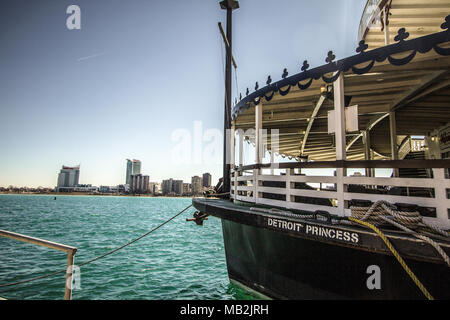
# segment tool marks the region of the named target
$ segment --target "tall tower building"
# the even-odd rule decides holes
[[[58,176],[57,187],[57,191],[61,190],[61,188],[73,188],[79,184],[80,167],[79,165],[75,167],[62,166],[62,168]]]
[[[135,160],[134,158],[133,162],[133,166],[132,173],[134,175],[141,174],[141,161],[139,160]]]
[[[211,177],[212,177],[210,173],[204,173],[202,177],[203,183],[203,187],[211,187]]]
[[[166,195],[172,192],[173,179],[171,177],[170,179],[162,181],[162,192],[165,196]]]
[[[126,174],[126,184],[128,184],[128,186],[131,182],[131,176],[141,174],[141,162],[140,160],[132,159],[134,160],[127,159]]]
[[[183,180],[173,180],[173,186],[172,184],[173,189],[172,190],[175,194],[180,195],[184,194],[183,193]]]
[[[201,178],[198,176],[193,176],[191,179],[191,180],[192,193],[195,195],[202,194],[202,178]]]

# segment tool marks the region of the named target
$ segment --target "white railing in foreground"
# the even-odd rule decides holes
[[[78,248],[46,240],[25,235],[4,230],[0,230],[0,237],[3,237],[20,241],[52,249],[62,251],[67,253],[67,265],[66,274],[65,289],[64,300],[72,300],[72,278],[74,262],[74,257]]]
[[[433,168],[429,165],[425,166],[432,169],[433,178],[412,178],[349,176],[345,174],[347,167],[358,168],[354,166],[328,167],[336,170],[336,176],[308,176],[299,174],[299,169],[293,168],[306,163],[289,163],[288,168],[279,168],[280,174],[262,174],[264,165],[247,166],[232,172],[231,177],[231,197],[237,200],[283,208],[310,211],[322,210],[334,214],[342,216],[351,216],[350,203],[359,200],[375,202],[383,199],[392,203],[402,203],[419,206],[421,210],[427,210],[429,216],[423,216],[426,222],[446,228],[450,228],[448,189],[450,190],[450,180],[446,175],[446,167]],[[408,163],[430,163],[429,160],[402,160]],[[389,168],[379,161],[376,167]],[[450,162],[450,160],[438,160],[440,164]],[[412,168],[412,165],[402,167]],[[327,168],[323,165],[316,167]]]

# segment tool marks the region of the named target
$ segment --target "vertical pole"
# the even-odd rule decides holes
[[[234,189],[233,187],[234,196],[235,198],[236,192],[236,181],[237,173],[235,170],[235,146],[236,148],[235,141],[235,122],[233,121],[231,126],[230,139],[230,167],[232,171],[233,169],[233,178]],[[230,178],[230,198],[232,197],[231,190],[231,175]]]
[[[272,146],[272,144],[271,145],[270,160],[271,165],[270,174],[273,175],[274,175],[274,150]],[[270,142],[272,143],[272,141]]]
[[[239,139],[239,167],[243,166],[243,151],[244,143],[243,145],[244,138],[244,134],[242,129],[240,129],[239,131],[238,129]]]
[[[336,153],[336,160],[346,160],[346,135],[345,112],[344,87],[344,82],[343,73],[341,73],[337,80],[333,83],[334,89],[334,99],[335,131]],[[344,206],[344,187],[343,178],[345,173],[343,168],[336,168],[337,184],[336,182],[337,193],[338,211],[340,215],[345,215]]]
[[[231,169],[234,169],[235,165],[235,150],[236,146],[235,141],[235,122],[233,121],[231,126],[230,139],[230,165]]]
[[[383,13],[384,19],[384,29],[385,45],[389,45],[390,42],[389,37],[389,31],[388,20],[387,16],[388,12],[386,9],[387,4],[383,9],[384,15]]]
[[[262,104],[260,101],[255,107],[255,162],[256,164],[260,164],[262,160],[263,145],[262,140]]]
[[[334,99],[335,131],[336,153],[336,160],[346,160],[346,135],[345,131],[346,127],[345,120],[345,112],[344,89],[344,82],[343,73],[341,73],[337,80],[333,83],[334,89]]]
[[[292,206],[291,197],[292,199],[291,193],[291,189],[295,189],[293,187],[293,183],[291,183],[291,175],[294,175],[294,169],[286,169],[286,176],[285,174],[286,180],[286,206],[287,208],[291,208]]]
[[[72,277],[73,273],[74,257],[74,252],[72,251],[68,251],[67,254],[67,265],[66,274],[65,291],[64,300],[71,300],[72,298]]]
[[[363,140],[364,146],[365,160],[371,160],[371,150],[370,131],[368,130],[364,130],[363,133]],[[365,168],[365,174],[367,177],[371,177],[372,175],[372,169],[370,168]]]
[[[448,220],[447,197],[447,190],[445,186],[445,180],[446,182],[445,173],[446,169],[442,168],[433,168],[432,170],[435,184],[434,188],[435,190],[436,212],[436,218],[439,219],[442,225],[448,225]]]
[[[262,158],[261,159],[262,147],[263,147],[262,142],[262,105],[261,100],[255,107],[255,164],[261,164]],[[258,176],[260,173],[260,169],[254,169],[253,174],[254,172],[254,192],[255,202],[257,203],[259,202],[258,187],[259,185]]]
[[[223,185],[224,187],[223,192],[230,192],[230,164],[227,152],[227,140],[226,138],[227,132],[231,127],[231,81],[232,77],[231,72],[232,40],[232,9],[228,4],[226,8],[227,12],[227,17],[226,34],[228,42],[228,46],[226,46],[226,59],[225,82],[225,97],[224,120],[224,128],[223,169]]]
[[[390,135],[391,153],[391,160],[397,160],[398,158],[397,138],[396,123],[395,111],[390,111],[389,114]],[[393,175],[394,177],[398,177],[399,176],[398,169],[394,167],[393,171]]]

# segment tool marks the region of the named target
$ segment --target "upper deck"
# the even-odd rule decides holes
[[[262,88],[256,81],[254,92],[248,92],[233,108],[230,164],[235,170],[231,177],[231,197],[238,200],[278,207],[309,211],[322,210],[338,215],[351,215],[351,205],[360,200],[371,202],[385,200],[390,202],[415,204],[425,218],[450,229],[449,171],[450,165],[450,28],[449,1],[431,1],[430,12],[417,9],[425,6],[423,1],[410,1],[408,5],[398,1],[387,2],[399,20],[391,20],[390,27],[395,21],[412,26],[396,29],[391,43],[370,49],[371,34],[376,28],[364,29],[377,5],[366,6],[366,13],[361,20],[364,40],[359,42],[355,55],[336,61],[332,51],[328,52],[324,65],[312,69],[305,59],[300,73],[290,75],[285,68],[281,80],[273,83],[270,75]],[[255,163],[243,163],[243,141],[254,144]],[[280,155],[296,162],[275,164],[274,157]],[[311,168],[328,169],[313,176],[306,171]],[[415,23],[422,24],[428,34],[419,33]],[[388,176],[377,175],[376,169],[388,169]],[[262,163],[268,152],[272,166]],[[410,10],[423,12],[406,14]],[[445,11],[436,13],[437,8]]]
[[[358,33],[358,41],[365,40],[369,50],[387,45],[395,42],[394,38],[399,28],[406,28],[410,35],[410,38],[415,38],[434,33],[439,32],[443,20],[450,12],[450,0],[368,0],[361,17]]]

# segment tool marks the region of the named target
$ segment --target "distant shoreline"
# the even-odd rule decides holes
[[[110,196],[123,197],[134,197],[139,198],[143,197],[148,198],[194,198],[194,196],[167,196],[161,195],[139,194],[105,194],[103,193],[95,194],[79,192],[61,192],[57,193],[57,192],[48,193],[42,192],[43,193],[35,192],[0,192],[0,195],[4,194],[7,195],[38,195],[61,196],[104,196],[106,197]]]

